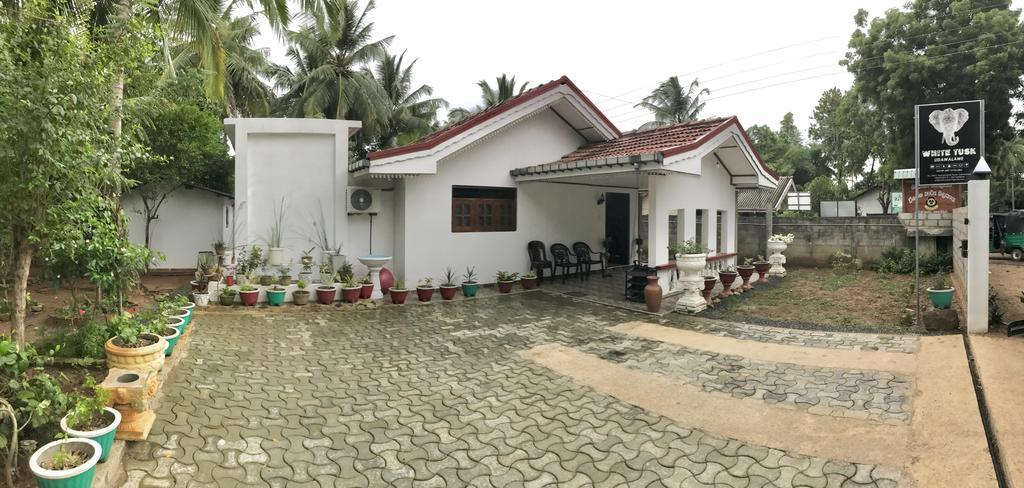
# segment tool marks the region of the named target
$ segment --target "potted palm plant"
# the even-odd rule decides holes
[[[232,306],[238,293],[238,290],[231,288],[227,288],[222,290],[219,296],[219,301],[222,306]]]
[[[95,440],[84,438],[63,438],[51,442],[44,445],[33,453],[29,460],[30,469],[36,478],[38,486],[49,488],[70,488],[87,487],[91,485],[95,474],[95,467],[102,453],[102,448]]]
[[[496,274],[497,285],[500,293],[510,293],[515,282],[519,277],[518,273],[514,273],[505,271],[498,271]]]
[[[954,288],[948,284],[943,273],[937,273],[933,286],[927,289],[931,301],[934,307],[938,309],[947,309],[951,306]]]
[[[523,288],[528,290],[536,288],[538,284],[538,278],[535,270],[531,269],[524,275],[520,279],[521,284]]]
[[[361,283],[357,282],[353,276],[348,276],[343,279],[341,287],[342,299],[348,303],[355,303],[360,299],[362,287]]]
[[[219,256],[223,256],[226,250],[226,246],[223,240],[218,240],[213,243],[212,246],[216,255]]]
[[[447,300],[451,300],[454,298],[459,287],[455,283],[455,272],[451,267],[447,267],[443,275],[443,280],[439,287],[442,299]]]
[[[479,285],[476,279],[477,277],[474,267],[467,267],[466,272],[463,276],[463,280],[461,285],[463,294],[466,297],[474,297],[478,291]]]
[[[298,306],[307,305],[309,302],[310,292],[306,289],[307,285],[304,280],[299,280],[297,283],[297,289],[293,293],[293,303]]]
[[[62,430],[70,437],[92,439],[99,444],[101,451],[99,462],[105,462],[108,457],[114,440],[115,432],[121,420],[121,414],[116,410],[106,406],[110,399],[111,393],[96,384],[93,378],[89,375],[84,382],[84,394],[78,398],[72,410],[61,419],[60,425]]]
[[[416,289],[418,300],[422,302],[429,302],[432,297],[434,292],[434,288],[432,284],[432,278],[428,277],[421,280]]]
[[[246,306],[255,306],[258,301],[260,290],[252,285],[244,285],[239,288],[239,294],[242,304]]]
[[[396,280],[392,287],[390,287],[389,292],[390,297],[393,304],[404,304],[406,300],[409,290],[405,288],[403,280]]]
[[[374,287],[371,276],[368,274],[363,277],[360,283],[361,287],[359,297],[361,299],[369,299],[372,295]]]
[[[267,295],[267,299],[268,305],[273,306],[281,306],[283,305],[287,289],[279,285],[276,284],[266,290]]]

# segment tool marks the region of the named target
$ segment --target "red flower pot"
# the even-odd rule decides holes
[[[733,294],[731,290],[732,286],[738,275],[736,271],[719,271],[719,279],[723,286],[723,290],[719,296],[720,297],[727,297]]]
[[[522,277],[520,280],[523,289],[535,289],[538,285],[538,277]]]
[[[359,298],[364,299],[368,299],[372,296],[374,285],[371,283],[368,284],[364,283],[361,287]]]
[[[243,305],[248,306],[255,306],[257,303],[259,295],[259,290],[255,290],[251,291],[240,291],[239,293],[240,299]]]
[[[752,285],[749,284],[750,277],[752,276],[755,270],[755,266],[749,266],[746,265],[742,266],[737,266],[737,271],[743,282],[740,290],[747,290],[752,289]]]
[[[390,296],[393,304],[404,304],[406,300],[408,294],[408,290],[396,290],[392,289],[388,291]]]
[[[228,286],[233,286],[234,284],[234,276],[230,275],[229,275],[225,277],[227,287]]]
[[[515,282],[513,281],[498,281],[497,284],[500,293],[510,293]]]
[[[433,296],[434,290],[432,287],[417,287],[416,291],[417,295],[419,301],[424,302],[429,302]]]
[[[712,296],[711,296],[713,289],[716,284],[718,280],[713,276],[704,276],[704,288],[702,289],[702,293],[708,306],[712,306],[713,304]]]
[[[336,288],[332,286],[326,287],[318,287],[316,290],[318,303],[325,305],[329,305],[334,301],[336,294]]]
[[[381,287],[382,294],[388,294],[390,289],[394,283],[394,276],[392,272],[386,268],[381,268],[379,275],[379,279]]]
[[[447,285],[440,285],[440,291],[441,297],[445,300],[453,300],[459,287],[454,285],[449,286]]]
[[[363,287],[348,288],[342,287],[342,298],[344,302],[350,303],[354,303],[358,301],[362,295]]]
[[[771,267],[771,263],[766,261],[762,261],[760,262],[755,262],[754,265],[755,269],[759,276],[757,282],[762,283],[767,283],[768,281],[767,274]]]

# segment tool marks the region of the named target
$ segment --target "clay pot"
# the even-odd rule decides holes
[[[362,299],[369,299],[372,295],[375,286],[371,283],[362,283],[359,298]]]
[[[422,287],[418,286],[416,290],[417,294],[418,300],[422,302],[429,302],[433,296],[434,290],[432,287]]]
[[[771,266],[771,263],[766,261],[759,261],[754,263],[755,269],[759,276],[758,283],[767,283],[768,281],[767,274]]]
[[[740,290],[747,290],[752,289],[752,285],[749,284],[750,277],[752,276],[755,270],[755,267],[751,265],[743,265],[741,266],[737,266],[737,271],[743,282]]]
[[[523,288],[528,290],[537,288],[538,284],[538,277],[521,277],[520,281]]]
[[[241,301],[243,305],[248,306],[255,306],[258,301],[260,290],[255,290],[247,291],[239,290],[239,296]]]
[[[646,307],[648,312],[655,313],[659,312],[662,304],[662,294],[663,290],[658,281],[658,276],[654,275],[650,276],[647,276],[647,283],[644,289],[644,295]]]
[[[510,293],[515,282],[516,281],[498,281],[497,283],[498,289],[500,293]]]
[[[346,287],[342,287],[342,297],[344,302],[351,303],[356,303],[360,299],[362,292],[362,286],[350,288]]]
[[[388,294],[390,289],[394,284],[394,276],[392,272],[386,268],[381,268],[379,274],[379,278],[382,294]]]
[[[308,290],[300,289],[293,292],[293,304],[298,306],[305,305],[309,304],[310,293]]]
[[[711,295],[714,287],[717,282],[717,278],[713,276],[704,276],[704,286],[702,290],[702,293],[708,306],[713,306],[713,300]]]
[[[442,299],[447,300],[453,300],[459,287],[455,285],[440,285],[440,292]]]
[[[732,295],[734,293],[731,291],[732,285],[739,274],[735,271],[719,271],[719,279],[723,286],[723,290],[718,297],[724,298]]]
[[[105,343],[105,349],[108,368],[116,368],[144,372],[150,371],[158,372],[164,363],[165,351],[167,344],[163,337],[149,333],[142,333],[139,338],[145,337],[155,342],[146,346],[135,348],[124,347],[119,345],[120,339],[116,337],[112,338]]]
[[[291,284],[292,278],[290,275],[281,275],[283,276],[279,276],[279,279],[278,283],[283,286],[287,286],[287,285]]]
[[[337,289],[333,286],[328,285],[325,285],[317,287],[316,291],[318,303],[325,305],[330,305],[334,300],[336,295]]]
[[[262,286],[270,286],[273,282],[273,276],[269,275],[263,275],[259,277],[259,284]]]
[[[406,300],[409,290],[404,290],[390,289],[389,292],[390,297],[393,304],[404,304]]]

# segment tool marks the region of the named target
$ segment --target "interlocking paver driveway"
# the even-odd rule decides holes
[[[604,327],[643,317],[636,314],[539,292],[500,297],[363,311],[213,313],[198,316],[190,353],[170,380],[149,441],[130,445],[127,462],[130,486],[231,486],[235,485],[310,486],[764,486],[895,486],[902,475],[898,470],[798,455],[700,432],[578,384],[515,354],[538,344],[554,342],[600,354],[602,346],[612,351],[623,338]],[[635,339],[617,354],[644,354]],[[757,367],[743,373],[756,376]]]

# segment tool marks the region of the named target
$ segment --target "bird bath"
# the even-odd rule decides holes
[[[356,257],[362,264],[368,268],[370,276],[374,286],[371,299],[382,299],[383,297],[380,280],[380,271],[383,266],[392,259],[392,256],[378,256],[371,255],[367,256]]]

